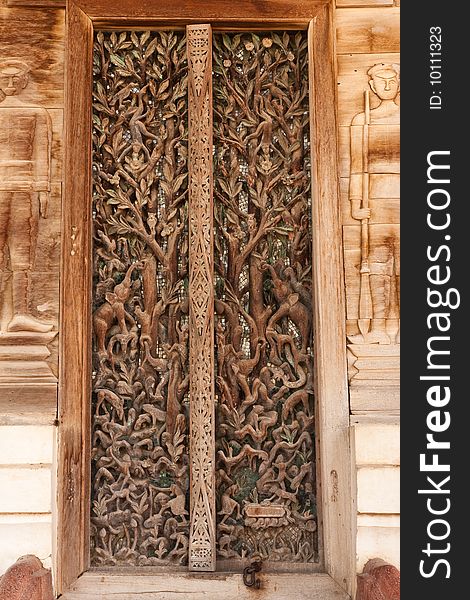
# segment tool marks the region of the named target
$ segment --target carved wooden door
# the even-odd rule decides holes
[[[249,559],[262,559],[265,569],[313,569],[319,562],[317,521],[313,383],[311,182],[308,83],[308,40],[306,31],[213,33],[208,25],[192,25],[181,31],[95,31],[93,58],[93,339],[91,565],[96,566],[162,566],[204,571],[242,569]]]

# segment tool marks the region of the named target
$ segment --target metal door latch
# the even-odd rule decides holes
[[[248,587],[254,587],[255,589],[259,589],[261,584],[260,579],[255,575],[260,571],[262,566],[261,561],[255,560],[248,566],[244,568],[243,573],[243,583]]]

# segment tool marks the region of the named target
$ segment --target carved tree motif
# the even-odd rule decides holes
[[[311,226],[307,52],[306,34],[296,33],[214,35],[215,253],[216,285],[217,438],[216,473],[217,481],[218,553],[221,558],[242,558],[258,554],[264,560],[305,562],[317,560],[315,479],[314,422],[311,303]]]
[[[192,570],[214,570],[216,539],[220,558],[241,558],[256,555],[272,561],[308,562],[317,560],[311,300],[311,222],[307,56],[307,39],[304,33],[215,35],[212,54],[210,26],[188,26],[186,36],[172,32],[97,32],[94,46],[93,191],[94,257],[93,310],[92,557],[93,565],[154,565],[187,562]],[[218,400],[216,442],[214,428],[214,399]],[[216,98],[212,113],[212,79]]]
[[[95,39],[93,58],[93,233],[94,237],[93,324],[93,388],[91,558],[93,565],[130,564],[134,565],[183,564],[187,559],[189,525],[187,496],[189,488],[188,425],[188,242],[187,219],[187,73],[186,42],[184,34],[169,32],[97,32]]]

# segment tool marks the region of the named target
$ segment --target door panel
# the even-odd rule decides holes
[[[312,245],[307,32],[215,33],[207,25],[192,25],[185,32],[96,32],[93,57],[93,350],[91,560],[92,566],[188,566],[192,570],[215,570],[217,558],[234,562],[257,557],[275,563],[318,563],[314,423],[312,311]]]
[[[91,562],[93,566],[186,564],[189,532],[188,492],[189,486],[188,417],[188,324],[187,73],[186,40],[182,32],[97,32],[95,36],[93,59],[93,341]]]
[[[308,90],[308,44],[306,32],[263,32],[236,34],[214,34],[215,251],[216,286],[217,440],[216,447],[218,556],[225,559],[240,559],[258,556],[264,561],[308,562],[317,560],[313,377],[312,304],[312,256]]]

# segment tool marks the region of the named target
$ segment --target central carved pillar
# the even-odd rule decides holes
[[[214,320],[213,312],[214,292],[213,261],[212,133],[212,68],[211,27],[207,25],[187,26],[189,81],[189,193],[190,278],[189,283],[190,311],[190,404],[191,510],[189,568],[194,571],[215,571],[215,493],[214,466],[215,462],[214,401]]]

